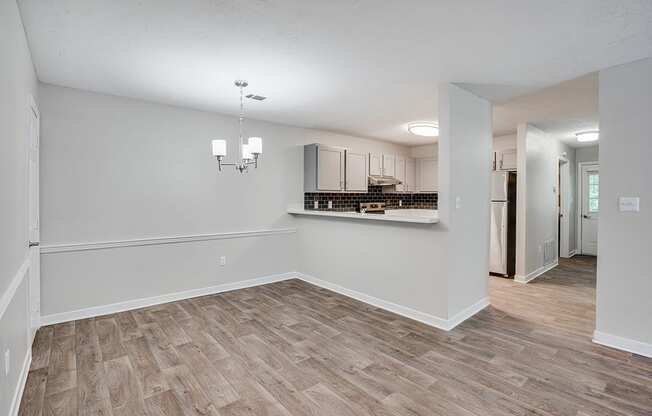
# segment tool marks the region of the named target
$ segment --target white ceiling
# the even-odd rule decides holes
[[[250,81],[250,91],[270,97],[264,102],[248,102],[248,116],[275,122],[326,129],[398,142],[416,144],[431,141],[405,133],[405,124],[410,121],[436,119],[438,82],[460,82],[479,94],[500,101],[607,67],[652,56],[652,1],[552,0],[541,1],[501,0],[380,1],[376,0],[66,0],[54,1],[18,0],[39,79],[48,83],[212,111],[237,113],[238,97],[232,80],[242,77]]]
[[[544,131],[574,147],[591,146],[596,143],[578,143],[574,134],[583,131],[599,129],[598,99],[598,73],[592,73],[573,80],[564,82],[538,91],[503,102],[494,103],[493,125],[495,136],[514,133],[518,124],[527,122],[532,124]]]

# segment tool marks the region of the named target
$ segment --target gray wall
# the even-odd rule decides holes
[[[544,266],[543,251],[545,242],[550,240],[557,241],[557,221],[556,194],[554,190],[557,184],[558,158],[565,153],[570,165],[569,172],[572,197],[569,206],[569,247],[571,251],[575,249],[576,233],[576,173],[575,150],[541,130],[529,124],[523,124],[518,126],[518,170],[517,247],[517,277],[524,279]]]
[[[442,225],[448,232],[448,271],[448,316],[452,317],[488,297],[489,254],[490,192],[492,133],[492,108],[490,103],[455,85],[439,85],[439,121],[440,125],[439,158],[440,197],[438,206],[442,220]]]
[[[0,1],[0,83],[2,90],[0,97],[0,358],[6,349],[11,349],[10,377],[5,377],[4,358],[0,359],[0,414],[9,414],[12,399],[17,388],[20,372],[29,349],[28,343],[27,280],[21,282],[13,295],[8,289],[20,268],[26,262],[28,233],[27,216],[27,137],[28,94],[36,95],[36,78],[16,2],[12,0]]]
[[[576,163],[585,162],[594,162],[599,160],[599,144],[594,146],[586,147],[581,147],[576,149]]]
[[[210,151],[210,139],[230,138],[229,159],[236,157],[237,118],[41,84],[40,101],[42,115],[41,178],[41,216],[43,245],[97,242],[171,236],[293,228],[296,222],[286,211],[288,205],[303,203],[303,144],[317,142],[350,147],[359,150],[410,154],[409,148],[383,142],[256,121],[246,121],[247,134],[264,137],[264,152],[258,169],[242,175],[229,168],[220,174]],[[283,234],[249,238],[44,254],[42,258],[43,315],[47,315],[212,286],[297,270],[296,234]],[[227,255],[227,266],[219,267],[220,255]]]
[[[652,262],[652,193],[650,160],[652,160],[652,141],[650,133],[650,117],[652,113],[652,58],[600,71],[599,97],[601,138],[600,143],[600,213],[598,243],[597,307],[596,335],[604,334],[618,337],[647,345],[648,354],[652,354]],[[640,212],[619,212],[617,199],[622,196],[640,196]]]

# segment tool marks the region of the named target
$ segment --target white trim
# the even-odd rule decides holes
[[[297,277],[304,281],[371,305],[397,314],[443,330],[449,331],[462,322],[489,305],[489,300],[485,298],[468,308],[460,312],[450,319],[445,319],[390,302],[349,289],[339,285],[322,280],[313,276],[301,273],[297,273]]]
[[[29,269],[30,264],[28,255],[23,262],[14,276],[8,287],[5,291],[0,298],[0,319],[1,319],[12,300],[18,288],[21,284],[27,273]]]
[[[642,342],[610,334],[595,330],[593,336],[593,342],[602,345],[626,351],[647,357],[652,357],[652,344]]]
[[[479,301],[456,314],[451,318],[448,319],[447,324],[447,329],[443,328],[441,329],[450,330],[454,328],[460,324],[485,308],[490,305],[489,297],[486,297],[479,300]]]
[[[31,346],[30,345],[25,357],[19,378],[17,387],[15,390],[10,409],[9,416],[17,416],[19,412],[21,401],[26,384],[32,359]]]
[[[276,274],[257,278],[214,286],[172,293],[145,298],[130,300],[122,302],[65,312],[42,316],[40,322],[42,326],[116,313],[130,310],[197,297],[267,284],[290,279],[296,277],[296,273],[292,272],[290,273]]]
[[[343,295],[443,330],[449,331],[467,319],[479,312],[490,304],[489,299],[484,298],[448,319],[441,318],[400,305],[370,296],[317,278],[309,275],[297,272],[290,272],[209,287],[194,289],[146,298],[132,300],[106,305],[92,307],[78,310],[53,314],[41,317],[41,325],[48,325],[99,316],[197,297],[257,286],[296,278]]]
[[[576,190],[576,254],[583,254],[581,248],[582,224],[581,225],[582,215],[582,206],[583,202],[582,187],[582,167],[594,165],[599,167],[599,161],[586,161],[577,163]]]
[[[575,256],[577,254],[577,250],[573,249],[575,250],[571,250],[566,258],[571,258]]]
[[[529,282],[550,270],[558,266],[559,264],[558,260],[555,261],[547,265],[545,265],[534,271],[525,276],[521,276],[517,275],[515,276],[514,281],[525,284]]]
[[[273,229],[233,232],[176,236],[168,236],[136,239],[94,242],[46,245],[41,247],[41,254],[48,254],[55,253],[105,249],[140,246],[183,243],[202,241],[241,238],[256,237],[296,233],[296,228],[283,228],[281,229]]]

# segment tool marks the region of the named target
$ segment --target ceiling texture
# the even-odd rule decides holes
[[[39,79],[46,83],[222,113],[237,114],[239,94],[232,82],[240,77],[250,82],[249,92],[270,97],[263,102],[248,101],[248,117],[292,125],[323,129],[407,144],[421,144],[432,140],[411,135],[404,130],[408,121],[437,119],[437,85],[442,82],[456,82],[496,103],[496,133],[515,129],[511,124],[529,112],[539,118],[538,127],[568,134],[568,119],[591,124],[574,113],[552,120],[546,110],[511,108],[512,99],[612,66],[652,56],[652,0],[438,0],[409,1],[369,0],[18,0]],[[544,92],[543,107],[556,106]],[[574,94],[560,91],[557,96],[574,99]],[[596,82],[593,74],[577,82]],[[524,96],[522,105],[537,105]]]

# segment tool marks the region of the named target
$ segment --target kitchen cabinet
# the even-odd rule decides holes
[[[406,190],[405,184],[406,180],[406,158],[400,156],[396,156],[395,161],[395,178],[401,182],[401,184],[396,185],[395,188],[397,192],[405,192]]]
[[[416,191],[416,163],[415,159],[406,158],[405,169],[406,173],[405,174],[405,180],[403,189],[407,192],[412,192]]]
[[[304,145],[304,192],[342,192],[347,191],[366,192],[368,180],[368,154],[349,150],[345,148],[318,144]]]
[[[429,158],[425,159],[418,159],[417,162],[416,174],[417,178],[417,192],[438,192],[438,163],[437,159]]]
[[[513,171],[517,170],[517,148],[511,148],[498,151],[494,152],[494,170]]]
[[[396,158],[397,157],[393,155],[383,154],[383,158],[382,156],[383,161],[382,176],[391,177],[395,177],[396,171],[395,164]]]
[[[415,159],[407,158],[400,156],[396,156],[395,163],[395,178],[401,181],[402,183],[396,186],[396,192],[416,192],[416,163]]]
[[[377,154],[369,153],[369,174],[373,176],[382,176],[383,162],[383,157],[381,154]]]
[[[368,188],[368,169],[367,154],[365,153],[351,151],[347,149],[345,152],[345,190],[349,191],[366,192]]]

